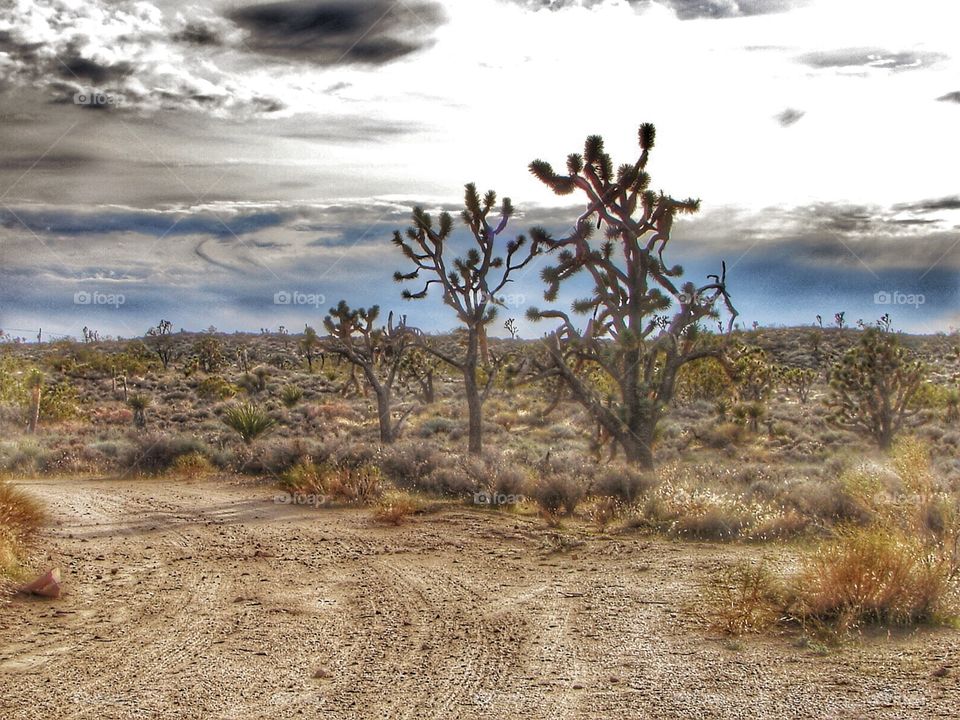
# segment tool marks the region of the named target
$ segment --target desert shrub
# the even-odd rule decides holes
[[[71,419],[78,416],[80,404],[76,388],[66,381],[59,381],[45,387],[41,396],[40,407],[40,419],[54,422]]]
[[[807,559],[797,579],[794,594],[795,613],[805,620],[826,621],[842,629],[872,622],[902,624],[930,621],[955,611],[949,563],[935,554],[919,540],[882,526],[865,529],[848,530]]]
[[[237,381],[237,385],[245,390],[248,394],[253,395],[263,392],[267,386],[267,380],[270,374],[269,368],[262,366],[258,366],[252,370],[243,374]]]
[[[6,473],[23,474],[37,471],[44,463],[47,452],[39,443],[33,440],[23,440],[18,442],[6,442],[0,443],[0,470]]]
[[[161,434],[141,434],[132,439],[131,444],[124,449],[118,463],[123,470],[155,474],[169,470],[180,457],[194,453],[206,456],[209,452],[207,446],[199,439],[188,435],[172,436]]]
[[[607,467],[600,471],[594,479],[591,488],[591,493],[603,497],[614,498],[626,504],[631,504],[648,491],[656,484],[656,478],[650,473],[641,471],[629,466],[617,466],[613,467]]]
[[[421,504],[413,497],[406,493],[394,491],[383,495],[380,499],[373,516],[376,521],[385,524],[399,525],[421,509]]]
[[[348,403],[341,401],[336,402],[329,402],[318,405],[311,409],[308,414],[308,418],[312,420],[316,419],[322,422],[329,422],[341,419],[352,421],[357,421],[360,417],[356,410]]]
[[[393,482],[397,487],[409,489],[418,488],[428,491],[428,487],[424,486],[425,479],[438,468],[444,464],[444,458],[439,452],[429,445],[424,443],[406,443],[394,445],[384,449],[380,462],[380,466],[386,478]]]
[[[270,475],[279,476],[286,472],[299,463],[311,459],[320,462],[335,462],[334,454],[334,448],[312,441],[297,438],[292,440],[283,440],[275,439],[264,443],[253,457],[243,457],[243,469],[250,473],[261,473]]]
[[[297,464],[281,477],[282,485],[293,492],[317,494],[323,496],[327,502],[341,502],[366,505],[376,501],[383,495],[383,484],[379,468],[368,464],[357,466],[336,465],[331,463],[317,464],[308,458]]]
[[[672,526],[672,533],[678,536],[693,539],[712,541],[724,541],[738,538],[751,523],[751,516],[746,512],[736,507],[725,504],[705,507],[698,511],[682,515],[675,520]]]
[[[441,433],[448,434],[457,429],[458,425],[455,421],[444,417],[432,417],[422,422],[418,429],[418,434],[422,437],[427,438]]]
[[[226,409],[222,418],[223,422],[237,433],[246,445],[250,445],[259,437],[270,431],[277,422],[271,418],[264,409],[251,403],[240,403]]]
[[[209,475],[215,471],[215,467],[205,455],[199,452],[194,451],[177,457],[173,462],[170,469],[172,473],[178,476],[191,479],[195,479]]]
[[[705,447],[716,449],[726,449],[741,444],[748,436],[744,425],[732,422],[723,422],[697,430],[694,435]]]
[[[585,495],[585,487],[579,478],[573,475],[564,473],[551,472],[542,476],[533,485],[529,493],[533,499],[544,513],[549,516],[556,516],[561,514],[572,515]]]
[[[853,494],[838,481],[827,482],[808,480],[796,484],[786,492],[784,499],[786,505],[811,518],[838,523],[849,522],[864,524],[873,518],[873,512],[865,500]]]
[[[602,496],[597,498],[586,511],[587,516],[601,529],[604,529],[623,513],[624,507],[623,503],[615,497],[607,496]]]
[[[810,526],[811,519],[792,509],[788,509],[765,518],[758,524],[750,530],[749,535],[750,540],[766,541],[773,540],[784,540],[798,536],[806,532]]]
[[[201,399],[210,400],[225,400],[234,396],[237,392],[237,388],[222,377],[218,375],[213,375],[205,378],[199,382],[196,388],[196,393]]]
[[[764,563],[750,563],[744,562],[721,568],[713,573],[705,589],[704,597],[708,616],[713,626],[723,632],[736,635],[768,629],[780,621],[787,596],[787,589],[782,579]]]
[[[323,470],[310,457],[302,459],[282,474],[281,480],[284,487],[294,492],[316,494],[325,494]]]
[[[420,490],[432,494],[450,496],[461,496],[476,492],[479,487],[477,481],[467,473],[458,462],[447,466],[437,467],[425,477],[421,479],[413,486]]]
[[[39,503],[30,496],[7,481],[0,481],[0,591],[4,590],[8,579],[18,573],[23,556],[35,531],[44,520],[45,515]]]

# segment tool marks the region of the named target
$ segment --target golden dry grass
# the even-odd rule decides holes
[[[39,503],[26,493],[7,481],[0,481],[0,584],[4,584],[19,573],[23,556],[27,549],[31,537],[44,519],[44,513]]]

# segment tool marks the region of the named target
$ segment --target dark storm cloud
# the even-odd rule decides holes
[[[928,199],[910,203],[903,203],[893,206],[896,210],[913,212],[918,213],[925,213],[949,210],[960,210],[960,196],[956,195],[933,199]]]
[[[809,0],[627,0],[633,5],[643,10],[655,4],[667,7],[674,11],[680,20],[708,19],[723,19],[785,12],[806,5]],[[569,7],[585,7],[589,8],[604,4],[605,0],[508,0],[532,10],[544,9],[559,10]]]
[[[427,46],[429,33],[445,21],[440,6],[432,2],[405,3],[388,0],[289,0],[284,2],[250,5],[230,11],[226,16],[248,33],[243,45],[258,53],[285,59],[302,60],[325,66],[347,64],[382,65],[401,58]]]
[[[805,115],[805,111],[799,110],[792,108],[787,108],[773,117],[782,125],[780,126],[787,127],[796,123]]]
[[[81,169],[98,162],[97,156],[78,153],[59,153],[53,152],[43,156],[31,155],[15,155],[0,158],[0,170],[13,170],[60,171],[74,169]]]
[[[275,212],[259,212],[223,215],[207,213],[184,214],[135,211],[123,211],[77,212],[62,210],[6,209],[0,208],[0,227],[17,230],[26,226],[32,233],[65,236],[109,235],[119,233],[131,233],[156,237],[166,236],[209,235],[216,237],[227,237],[247,234],[282,225],[290,217],[286,214]]]
[[[878,48],[847,48],[827,51],[819,51],[801,55],[796,59],[801,63],[817,69],[868,68],[877,68],[897,71],[919,69],[944,59],[944,55],[938,53],[915,51],[904,51],[896,52]]]
[[[199,46],[211,46],[213,47],[222,45],[223,41],[219,33],[210,26],[200,22],[186,24],[182,29],[174,33],[171,37],[174,41]]]
[[[937,98],[938,101],[945,102],[960,103],[960,91],[954,91],[941,96]]]
[[[133,65],[128,62],[120,62],[111,64],[99,62],[86,57],[73,49],[59,56],[58,63],[54,66],[61,78],[82,81],[88,81],[98,85],[120,82],[130,76],[134,71]]]

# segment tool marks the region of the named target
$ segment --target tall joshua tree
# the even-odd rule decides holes
[[[329,350],[361,370],[377,399],[380,439],[383,444],[393,443],[405,415],[395,425],[392,420],[392,391],[399,374],[405,353],[411,346],[419,331],[407,327],[405,317],[395,326],[391,312],[386,326],[377,327],[376,323],[379,316],[379,307],[375,305],[367,309],[352,309],[342,300],[324,319],[324,326],[330,334]]]
[[[928,372],[923,363],[912,358],[908,350],[901,345],[897,337],[874,328],[864,331],[857,346],[848,350],[834,366],[830,374],[831,395],[826,402],[833,412],[829,419],[838,426],[866,434],[874,440],[881,449],[889,449],[897,433],[918,413],[914,400]]]
[[[420,206],[413,209],[412,223],[404,235],[395,230],[393,241],[415,267],[409,273],[396,272],[394,277],[399,282],[420,279],[423,272],[426,276],[423,287],[417,292],[403,291],[404,299],[421,299],[426,297],[431,286],[436,284],[442,290],[444,302],[455,311],[467,334],[465,349],[455,357],[430,346],[426,349],[462,373],[468,409],[469,452],[479,454],[482,448],[482,406],[484,397],[479,386],[478,369],[488,363],[486,348],[486,328],[495,319],[497,306],[505,304],[499,294],[511,280],[511,274],[525,266],[541,251],[537,239],[519,235],[505,244],[506,256],[499,254],[499,238],[505,230],[514,210],[509,198],[503,198],[499,210],[499,219],[492,225],[489,217],[496,204],[496,193],[490,190],[481,198],[474,183],[465,185],[464,209],[460,215],[472,237],[471,245],[463,257],[452,257],[449,242],[454,225],[452,216],[446,212],[440,213],[437,224]]]
[[[556,300],[562,283],[581,273],[588,275],[594,286],[591,296],[573,302],[573,312],[590,317],[584,329],[579,329],[569,314],[558,309],[528,310],[529,319],[559,319],[559,327],[546,337],[547,359],[539,374],[559,377],[609,436],[623,448],[628,460],[647,468],[653,467],[653,443],[657,423],[673,395],[678,370],[686,363],[709,356],[725,359],[719,342],[701,329],[701,320],[719,317],[722,302],[729,314],[728,334],[737,315],[726,289],[726,268],[699,287],[690,282],[681,283],[682,267],[667,265],[663,257],[676,216],[698,211],[698,199],[679,200],[651,190],[646,165],[656,136],[653,124],[641,124],[639,131],[640,156],[634,163],[621,165],[616,171],[599,135],[587,137],[583,154],[568,155],[566,174],[556,173],[549,163],[537,159],[528,166],[533,174],[559,195],[583,193],[587,206],[565,238],[553,238],[540,228],[530,234],[547,247],[557,262],[542,271],[548,303]],[[580,370],[598,367],[611,379],[615,390],[604,399]],[[593,231],[605,225],[606,238],[592,243]]]

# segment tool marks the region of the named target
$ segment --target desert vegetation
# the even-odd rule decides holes
[[[729,632],[820,625],[846,630],[872,623],[948,622],[956,613],[960,487],[957,335],[910,336],[895,332],[889,315],[851,328],[839,310],[833,327],[742,328],[731,300],[725,266],[701,282],[683,279],[683,268],[668,263],[673,219],[698,210],[698,202],[653,191],[647,167],[655,139],[653,126],[639,127],[639,158],[616,169],[600,138],[592,135],[560,174],[544,161],[531,162],[530,171],[559,195],[580,194],[585,206],[568,236],[556,238],[540,227],[504,240],[515,211],[511,201],[467,184],[461,221],[468,243],[454,244],[455,219],[414,207],[411,227],[394,235],[399,283],[420,283],[400,296],[414,301],[437,289],[462,327],[439,336],[407,324],[407,315],[338,303],[323,317],[324,336],[307,324],[300,335],[176,331],[163,319],[140,339],[113,339],[86,332],[83,341],[0,344],[0,472],[4,477],[253,478],[322,508],[363,506],[383,526],[400,526],[449,506],[535,519],[552,532],[583,526],[600,535],[647,535],[699,542],[777,544],[790,563],[725,567],[708,590],[716,625]],[[545,305],[527,313],[546,327],[541,339],[520,339],[512,317],[502,322],[506,337],[493,334],[511,276],[543,253],[550,262],[543,272]],[[5,483],[0,496],[0,557],[6,575],[14,574],[41,514],[27,498]],[[563,283],[579,273],[590,277],[593,293],[573,304],[573,315],[554,307]]]

